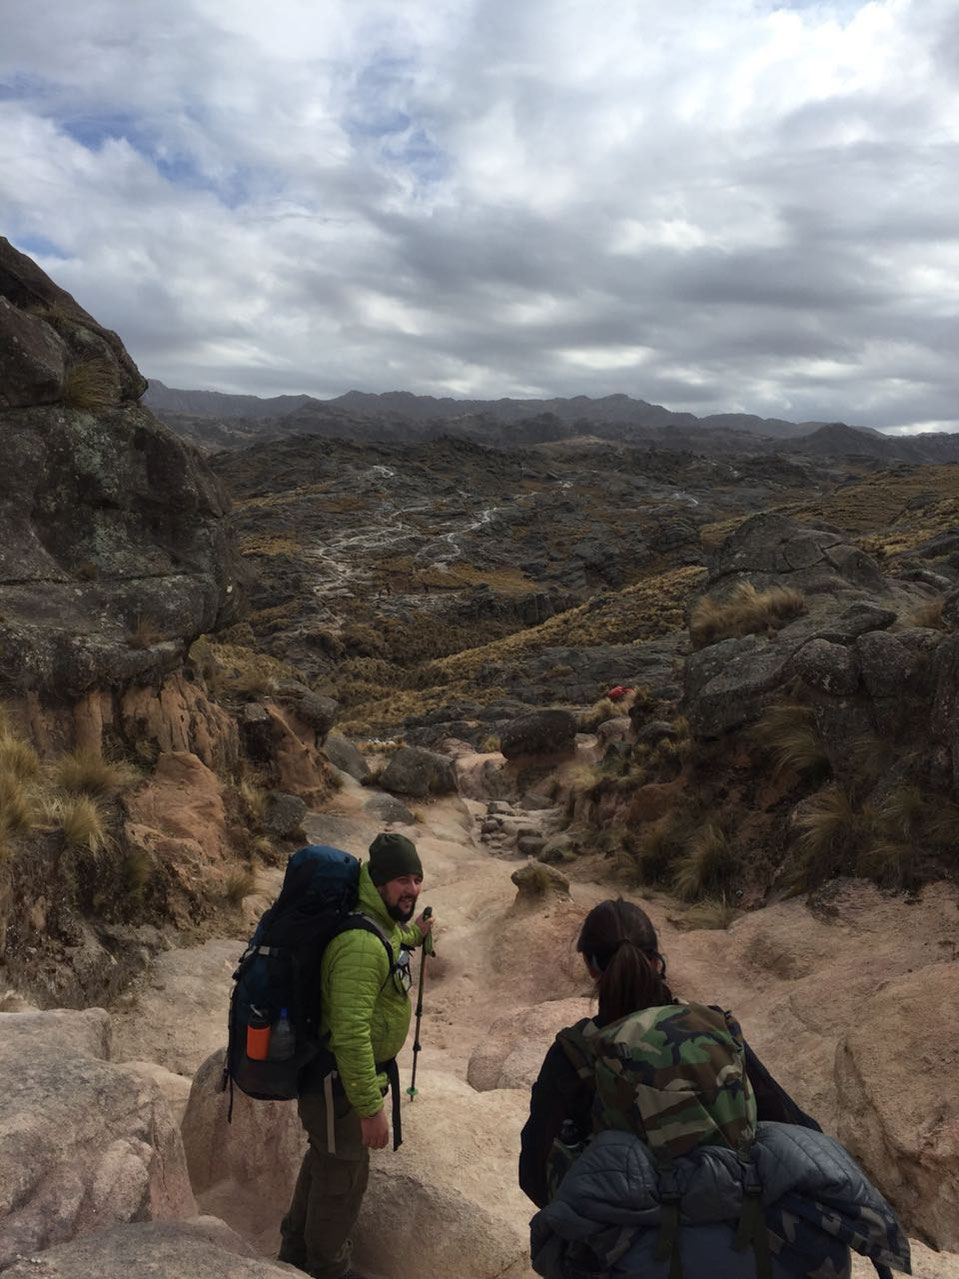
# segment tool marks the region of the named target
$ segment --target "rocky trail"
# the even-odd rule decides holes
[[[218,1079],[231,974],[245,939],[239,936],[161,953],[141,987],[111,1013],[6,1013],[4,1045],[34,1046],[27,1076],[42,1071],[48,1049],[68,1046],[75,1061],[53,1095],[44,1094],[20,1126],[16,1205],[0,1227],[0,1263],[13,1278],[100,1274],[109,1278],[160,1250],[164,1275],[275,1275],[278,1226],[296,1175],[304,1142],[293,1104],[252,1102],[237,1092],[231,1125]],[[463,755],[455,764],[465,793],[425,804],[393,827],[415,838],[427,873],[423,895],[438,916],[437,957],[429,962],[417,1099],[405,1100],[402,1150],[377,1154],[357,1239],[356,1263],[381,1279],[411,1279],[425,1272],[444,1279],[527,1279],[528,1203],[515,1185],[518,1136],[527,1111],[529,1086],[556,1030],[589,1011],[588,984],[573,943],[584,912],[609,893],[589,857],[577,859],[572,883],[553,867],[529,859],[521,841],[547,838],[553,813],[536,794],[514,803],[477,795],[490,758]],[[942,997],[956,958],[959,910],[954,893],[934,884],[911,906],[855,881],[841,884],[811,909],[794,899],[742,917],[727,932],[680,931],[675,903],[666,897],[642,901],[659,929],[674,990],[734,1007],[752,1044],[781,1081],[882,1180],[919,1240],[959,1250],[959,1137],[946,1100],[937,1109],[934,1093],[955,1087],[929,1067],[929,1024],[956,1035],[955,1012]],[[397,801],[345,777],[331,806],[308,817],[309,838],[363,851]],[[959,1257],[916,1242],[913,1273],[926,1279],[956,1279]],[[262,870],[255,893],[243,901],[249,927],[279,888],[280,870]],[[0,1183],[9,1184],[16,1150],[0,1155]],[[99,1096],[100,1114],[81,1113],[87,1088]],[[181,1219],[175,1222],[109,1227],[151,1216]],[[410,1079],[410,1045],[400,1061],[404,1088]],[[138,1215],[125,1201],[135,1191],[144,1198]],[[39,1254],[35,1248],[83,1235]],[[857,1260],[855,1276],[873,1273]]]

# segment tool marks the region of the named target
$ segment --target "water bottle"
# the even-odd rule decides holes
[[[268,1016],[259,1009],[251,1005],[250,1014],[247,1024],[246,1039],[246,1054],[249,1059],[260,1061],[266,1060],[269,1053],[271,1034],[271,1028]]]
[[[279,1018],[273,1025],[271,1029],[268,1054],[270,1060],[287,1060],[294,1056],[295,1050],[295,1033],[289,1020],[287,1008],[281,1008]]]

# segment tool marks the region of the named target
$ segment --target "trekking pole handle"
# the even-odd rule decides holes
[[[433,954],[432,933],[428,932],[424,935],[423,946],[424,954]],[[433,912],[431,906],[426,906],[422,913],[422,919],[425,921],[431,917]]]

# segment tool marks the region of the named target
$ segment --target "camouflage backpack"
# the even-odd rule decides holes
[[[643,1009],[603,1028],[588,1019],[560,1033],[557,1040],[581,1077],[593,1087],[592,1133],[610,1129],[632,1132],[641,1138],[662,1165],[704,1145],[726,1145],[745,1160],[756,1134],[757,1114],[754,1094],[746,1072],[744,1045],[740,1027],[730,1013],[699,1004],[681,1002]],[[551,1194],[591,1135],[566,1132],[555,1143],[549,1159],[548,1180]]]

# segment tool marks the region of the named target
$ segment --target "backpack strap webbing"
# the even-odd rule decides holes
[[[656,1246],[655,1257],[657,1261],[669,1261],[668,1279],[682,1279],[682,1266],[680,1248],[679,1227],[680,1223],[679,1210],[681,1195],[674,1169],[667,1167],[661,1167],[659,1173],[659,1196],[661,1207],[661,1227]]]
[[[756,1168],[752,1162],[744,1163],[744,1202],[733,1246],[736,1251],[743,1251],[751,1245],[754,1252],[757,1279],[772,1279],[772,1265],[768,1231],[763,1209],[762,1188]]]

